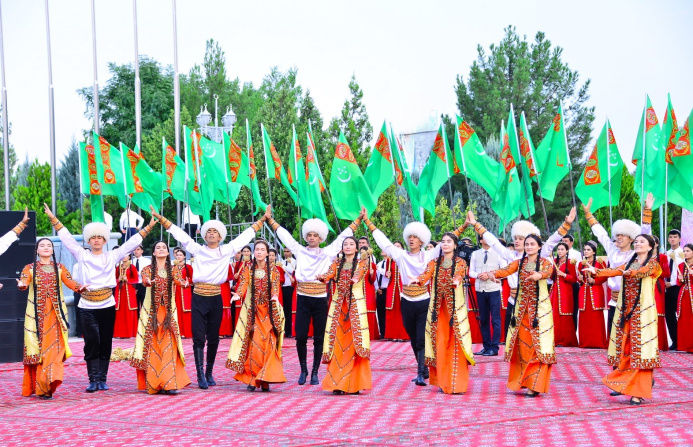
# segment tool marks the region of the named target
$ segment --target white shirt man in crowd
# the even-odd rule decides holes
[[[497,356],[499,348],[501,329],[501,282],[496,280],[482,279],[478,277],[480,273],[498,270],[507,264],[496,251],[491,249],[487,242],[482,239],[481,244],[482,248],[473,252],[470,259],[469,276],[476,279],[475,284],[476,295],[480,318],[480,325],[483,341],[483,349],[474,355]]]
[[[128,240],[132,236],[138,232],[144,223],[144,219],[140,215],[134,211],[130,209],[126,209],[121,215],[120,219],[119,224],[120,231],[124,234],[124,241]]]

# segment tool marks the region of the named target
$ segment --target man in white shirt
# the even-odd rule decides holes
[[[191,326],[193,338],[193,347],[198,385],[202,390],[217,385],[212,374],[219,343],[219,333],[222,319],[223,305],[221,294],[221,285],[227,282],[230,262],[234,255],[253,240],[265,219],[265,215],[228,244],[222,244],[228,234],[224,224],[217,220],[208,220],[202,227],[201,232],[206,245],[199,245],[183,230],[172,223],[150,207],[151,213],[194,259],[193,278],[192,276],[193,290],[191,308]],[[206,368],[204,364],[205,358],[205,341],[207,345]]]
[[[476,279],[475,284],[476,295],[480,318],[480,328],[483,340],[483,349],[475,354],[485,356],[498,356],[501,328],[501,281],[479,278],[480,273],[498,270],[508,264],[482,239],[481,243],[482,248],[473,252],[470,259],[469,276]]]
[[[188,234],[191,239],[196,239],[200,231],[201,221],[199,216],[195,214],[190,210],[189,205],[186,204],[183,209],[181,218],[182,222],[181,223],[184,231]]]
[[[288,247],[285,247],[283,251],[284,258],[282,261],[282,266],[285,272],[285,279],[282,285],[283,306],[285,314],[285,337],[292,337],[293,329],[292,323],[294,310],[293,307],[293,303],[294,287],[293,278],[296,267],[296,260]]]
[[[151,231],[156,223],[153,218],[148,225],[120,247],[111,251],[104,251],[111,231],[104,223],[93,222],[85,226],[83,232],[84,241],[90,245],[90,250],[83,248],[53,214],[46,204],[45,211],[65,248],[72,254],[80,265],[79,270],[80,277],[76,278],[79,283],[86,286],[87,290],[82,291],[79,303],[81,324],[84,335],[84,358],[87,365],[89,384],[86,391],[90,393],[100,390],[108,390],[107,381],[116,311],[113,290],[117,284],[115,270],[117,263],[133,251]]]
[[[113,226],[113,218],[110,214],[105,211],[104,212],[104,222],[110,234],[111,230],[112,232]]]
[[[144,222],[144,220],[139,214],[134,211],[130,209],[126,209],[121,215],[120,219],[119,224],[120,231],[124,234],[124,241],[128,240],[128,239],[139,231]]]
[[[318,371],[321,363],[328,309],[326,284],[317,281],[317,276],[325,273],[342,248],[342,244],[345,238],[353,235],[361,221],[363,213],[328,246],[320,249],[320,244],[324,242],[328,234],[328,229],[325,223],[315,218],[306,220],[302,227],[302,235],[308,246],[304,247],[292,237],[291,233],[279,225],[271,216],[271,212],[268,207],[266,214],[268,222],[284,245],[293,253],[296,258],[295,278],[297,282],[297,305],[295,322],[296,346],[301,371],[298,380],[299,385],[305,384],[308,375],[307,364],[307,345],[308,333],[311,321],[313,325],[313,337],[314,351],[313,363],[310,380],[310,385],[319,385]]]
[[[668,234],[668,241],[671,248],[667,252],[668,261],[671,272],[671,277],[665,280],[666,291],[665,292],[665,315],[666,323],[672,343],[669,350],[677,350],[677,319],[676,315],[678,306],[678,299],[680,287],[677,283],[677,278],[679,266],[684,260],[683,250],[680,245],[681,241],[681,232],[677,229],[671,229]]]
[[[141,308],[143,304],[146,294],[146,287],[142,283],[142,278],[141,273],[143,269],[151,264],[151,260],[143,256],[143,249],[142,245],[138,245],[133,252],[132,265],[134,265],[138,272],[138,280],[135,285],[138,310],[138,313]]]

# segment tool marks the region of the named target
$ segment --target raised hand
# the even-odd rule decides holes
[[[267,207],[264,215],[264,219],[268,220],[272,218],[272,212],[271,205],[267,205]]]
[[[21,222],[25,224],[30,220],[28,213],[28,207],[25,207],[25,211],[24,216]]]
[[[49,218],[51,220],[55,218],[55,216],[49,206],[45,203],[44,204],[44,211],[45,213]],[[28,211],[25,211],[25,217],[27,220],[28,222]]]
[[[362,206],[359,218],[368,218],[368,213],[365,207]]]
[[[592,203],[592,199],[591,196],[587,204],[583,204],[583,209],[585,213],[586,214],[587,214],[591,211],[590,210]]]
[[[471,225],[475,225],[477,222],[474,215],[472,211],[470,211],[472,210],[468,211],[466,221],[467,222]]]
[[[645,203],[645,208],[649,209],[651,210],[654,203],[654,197],[652,193],[649,193],[646,198]]]
[[[150,214],[154,217],[152,218],[161,219],[162,217],[162,215],[157,212],[154,208],[154,207],[150,205]]]
[[[576,207],[572,207],[568,215],[565,220],[569,223],[572,224],[576,217]]]

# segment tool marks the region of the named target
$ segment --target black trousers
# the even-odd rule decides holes
[[[326,297],[319,298],[297,294],[297,304],[295,324],[296,338],[296,345],[299,361],[303,362],[307,361],[307,341],[310,324],[312,319],[313,327],[314,365],[320,365],[317,359],[321,359],[328,311],[328,301]]]
[[[111,306],[103,309],[80,309],[81,324],[84,336],[84,357],[85,361],[95,360],[99,359],[109,361],[111,355],[114,326],[116,313],[115,306]]]
[[[139,283],[135,285],[137,306],[138,310],[138,315],[142,307],[146,294],[146,288],[143,284]]]
[[[206,343],[208,348],[212,346],[218,346],[219,342],[219,332],[222,319],[223,307],[221,295],[209,296],[203,296],[193,293],[192,297],[191,312],[191,327],[193,339],[193,349],[204,348]]]
[[[293,302],[293,298],[294,286],[282,286],[281,289],[282,289],[283,307],[285,318],[285,337],[292,337],[292,322]]]
[[[501,291],[493,291],[489,292],[477,291],[476,294],[480,318],[480,328],[482,335],[484,349],[498,352],[500,339],[501,321],[500,322],[501,300]]]
[[[376,294],[376,313],[378,322],[379,330],[381,338],[385,338],[384,337],[386,326],[386,301],[387,289],[377,289]]]
[[[672,348],[677,349],[677,320],[676,313],[678,305],[678,298],[680,290],[680,286],[676,285],[673,285],[665,290],[665,320],[669,331],[669,335],[672,341]]]
[[[401,306],[403,325],[410,339],[411,345],[414,353],[425,348],[425,328],[430,298],[419,301],[410,301],[403,298],[401,301]]]
[[[508,303],[508,307],[506,309],[504,324],[504,333],[507,337],[508,332],[511,319],[514,313],[514,304],[512,304]]]
[[[81,310],[79,307],[79,303],[81,298],[81,294],[74,292],[73,297],[74,297],[75,319],[75,336],[82,337],[83,333],[81,319]]]
[[[616,306],[609,306],[608,310],[607,325],[607,340],[610,340],[613,320],[614,319]]]

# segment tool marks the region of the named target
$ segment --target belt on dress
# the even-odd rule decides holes
[[[110,298],[113,294],[113,290],[110,288],[103,288],[95,290],[90,291],[85,289],[81,294],[81,299],[85,299],[92,302],[101,302],[106,300]]]
[[[194,293],[200,296],[208,296],[208,297],[220,295],[221,293],[221,284],[215,284],[198,282],[193,284],[193,293]]]

